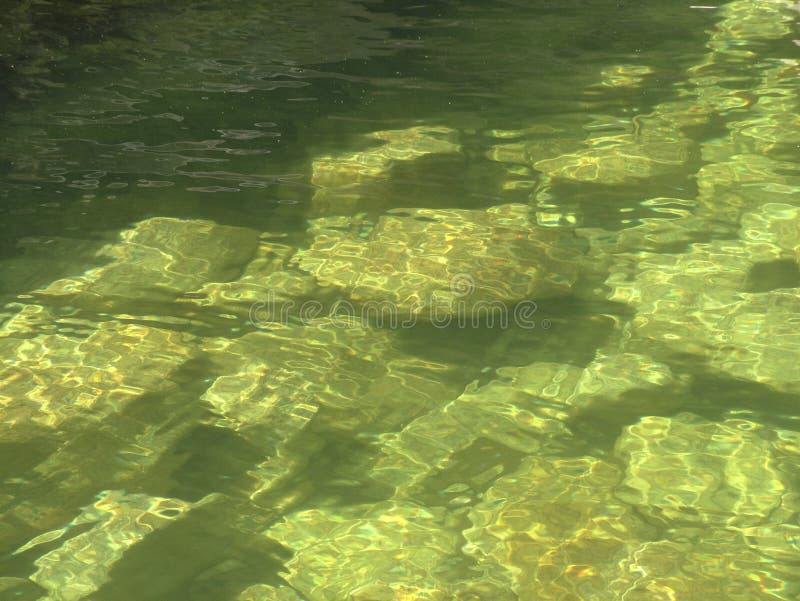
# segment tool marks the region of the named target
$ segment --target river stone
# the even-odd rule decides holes
[[[52,431],[63,430],[69,423],[94,422],[120,411],[134,400],[146,394],[164,392],[175,388],[176,384],[170,380],[171,376],[195,354],[191,335],[134,324],[121,324],[109,321],[98,323],[88,336],[60,333],[43,333],[31,338],[9,334],[0,337],[0,352],[9,360],[0,371],[0,410],[4,440],[25,439],[26,428],[40,426]],[[6,333],[9,327],[23,327],[18,321],[6,325]]]
[[[688,143],[681,141],[636,141],[634,137],[626,135],[591,139],[592,147],[578,152],[536,162],[533,166],[550,178],[586,183],[593,183],[605,185],[623,185],[632,184],[642,179],[673,173],[686,163],[689,157]]]
[[[794,366],[800,358],[800,341],[796,325],[800,316],[800,274],[797,231],[798,211],[792,206],[769,203],[742,217],[741,239],[692,244],[687,252],[676,254],[637,253],[620,259],[606,283],[612,290],[610,300],[628,302],[636,308],[636,315],[627,327],[625,350],[650,354],[664,361],[692,362],[692,368],[767,385],[778,391],[792,393],[800,391],[800,379]]]
[[[460,536],[441,509],[426,509],[413,504],[386,501],[366,506],[353,506],[336,509],[310,509],[289,515],[266,532],[269,537],[290,549],[295,554],[286,563],[282,577],[308,601],[399,601],[403,600],[428,601],[467,601],[479,599],[512,600],[510,593],[479,577],[475,581],[465,578],[469,566],[459,552]]]
[[[371,477],[394,486],[398,495],[409,495],[422,482],[464,460],[458,455],[480,440],[488,440],[510,452],[528,454],[570,445],[572,423],[577,419],[623,422],[639,415],[644,407],[661,411],[678,408],[685,393],[685,382],[673,376],[669,368],[645,356],[629,353],[598,358],[585,368],[564,364],[539,362],[523,367],[505,367],[497,370],[496,378],[481,386],[472,385],[456,399],[412,421],[401,432],[383,435],[382,455],[371,472]],[[470,465],[460,465],[459,471],[470,473]]]
[[[40,556],[33,562],[37,569],[29,578],[48,592],[47,601],[76,601],[89,597],[108,581],[110,569],[123,557],[125,551],[154,531],[160,529],[181,518],[195,505],[182,500],[113,491],[105,491],[99,494],[96,502],[84,508],[74,520],[60,529],[40,535],[17,550],[17,554],[62,538],[65,534],[69,536],[60,546]],[[71,529],[76,529],[79,533],[72,533]]]
[[[240,276],[231,281],[206,283],[196,290],[188,291],[177,299],[179,303],[194,306],[206,311],[211,310],[227,315],[247,316],[257,327],[268,327],[273,323],[286,325],[289,316],[295,316],[305,301],[318,301],[324,298],[325,291],[318,286],[316,280],[310,275],[288,267],[288,262],[296,248],[282,243],[279,237],[271,234],[263,234],[255,255],[244,267]]]
[[[738,225],[742,216],[760,205],[774,203],[800,206],[800,170],[794,162],[780,161],[759,155],[747,154],[729,155],[723,160],[704,165],[696,175],[698,190],[698,216],[711,221],[722,221]]]
[[[382,436],[382,453],[370,475],[373,479],[391,485],[399,496],[413,495],[413,491],[424,481],[453,466],[456,457],[480,440],[488,440],[513,453],[534,453],[547,446],[558,447],[571,439],[571,432],[562,419],[563,413],[548,411],[545,403],[540,403],[536,396],[545,381],[558,387],[565,378],[574,383],[579,375],[567,367],[558,364],[543,366],[537,370],[538,381],[526,381],[525,368],[510,368],[500,373],[501,377],[482,386],[473,383],[459,396],[412,421],[400,431]]]
[[[304,465],[318,448],[322,440],[316,435],[306,435],[307,426],[313,423],[314,431],[349,436],[365,430],[376,432],[392,431],[433,407],[440,399],[456,397],[461,380],[458,371],[446,365],[418,359],[402,352],[395,347],[390,331],[374,329],[359,323],[346,324],[325,317],[301,326],[289,326],[248,334],[238,339],[208,339],[203,347],[219,375],[201,398],[217,413],[216,425],[235,430],[266,452],[265,461],[253,468],[252,474],[260,484],[255,494],[262,494]]]
[[[428,155],[439,154],[451,154],[460,152],[460,146],[457,142],[457,132],[447,127],[427,126],[416,126],[405,129],[377,131],[364,135],[364,141],[373,145],[364,150],[334,155],[322,155],[314,159],[312,165],[311,184],[317,187],[311,202],[311,215],[318,216],[351,214],[365,209],[364,199],[375,195],[374,187],[388,178],[391,167],[397,163],[412,161]]]
[[[134,313],[142,313],[142,307],[161,302],[171,302],[184,293],[195,290],[208,282],[222,282],[237,278],[244,266],[257,252],[259,233],[246,228],[219,225],[206,220],[185,220],[162,217],[155,217],[140,222],[120,234],[120,242],[102,247],[97,256],[108,260],[107,264],[92,269],[80,276],[58,280],[33,293],[36,297],[51,302],[76,305],[94,310],[104,310],[125,308]]]
[[[510,204],[485,210],[441,210],[417,209],[395,210],[381,217],[373,227],[363,223],[342,229],[339,220],[331,222],[321,219],[311,223],[314,241],[309,249],[298,252],[294,260],[301,269],[315,276],[321,284],[337,286],[353,302],[381,308],[402,319],[437,321],[459,316],[466,319],[475,318],[490,310],[507,311],[507,306],[524,300],[563,296],[568,294],[577,277],[575,244],[569,249],[570,234],[536,226],[529,206]]]
[[[518,599],[592,599],[613,601],[606,589],[621,558],[628,557],[639,541],[653,536],[654,530],[646,525],[631,508],[614,499],[611,493],[622,477],[620,470],[610,462],[590,456],[563,458],[531,456],[524,460],[516,472],[499,478],[468,514],[472,526],[464,531],[465,552],[474,558],[489,580],[504,584],[515,593]]]
[[[671,601],[678,599],[689,601],[793,601],[800,596],[800,586],[796,577],[797,563],[800,558],[800,547],[795,543],[789,555],[776,559],[768,555],[772,542],[797,540],[797,526],[783,525],[770,532],[769,537],[759,540],[763,547],[749,545],[745,532],[731,529],[700,529],[682,528],[671,532],[668,538],[644,542],[620,562],[616,577],[607,587],[612,598],[633,601]]]
[[[626,428],[616,442],[615,453],[626,465],[625,477],[614,493],[618,499],[637,507],[641,513],[656,524],[672,527],[686,526],[749,527],[785,521],[800,508],[797,492],[789,489],[776,464],[771,430],[757,423],[741,419],[728,419],[722,422],[712,422],[688,413],[682,413],[672,417],[646,417]]]

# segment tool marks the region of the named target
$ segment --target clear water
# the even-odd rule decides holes
[[[719,4],[596,2],[210,2],[20,5],[3,17],[0,173],[0,355],[0,599],[221,600],[784,599],[800,599],[800,431],[797,323],[800,315],[800,146],[797,6],[781,0]],[[498,314],[480,314],[477,302],[495,303]]]

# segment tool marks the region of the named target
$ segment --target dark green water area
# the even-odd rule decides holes
[[[19,0],[3,4],[0,25],[0,601],[798,601],[800,595],[800,6],[793,0],[735,0],[719,3],[547,0],[123,1]]]

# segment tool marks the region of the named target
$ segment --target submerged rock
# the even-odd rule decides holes
[[[800,492],[795,475],[800,467],[800,432],[772,428],[746,418],[738,411],[715,423],[685,412],[671,418],[649,417],[627,428],[617,441],[616,454],[627,461],[625,477],[615,493],[618,499],[634,504],[640,514],[663,529],[661,539],[641,542],[629,556],[620,562],[616,578],[608,586],[615,598],[704,601],[764,599],[774,601],[793,601],[800,593],[800,585],[794,576],[800,556],[800,528],[792,521],[800,505]]]
[[[502,368],[497,371],[497,378],[482,386],[472,385],[456,399],[412,421],[400,432],[383,436],[382,455],[371,473],[372,478],[393,485],[398,495],[409,495],[424,481],[447,469],[453,469],[459,455],[478,441],[487,440],[510,453],[532,454],[560,449],[573,444],[571,425],[577,419],[600,419],[611,422],[622,421],[638,415],[644,405],[654,411],[679,407],[682,382],[673,376],[668,367],[644,356],[627,354],[597,359],[585,369],[570,365],[540,362],[524,367]],[[471,472],[467,465],[459,466],[462,472]],[[473,476],[479,471],[476,464]]]
[[[111,569],[123,556],[125,551],[143,539],[152,532],[166,526],[185,515],[195,504],[175,499],[148,496],[143,494],[130,494],[119,491],[103,491],[95,503],[84,508],[74,520],[60,529],[40,535],[17,550],[16,555],[42,544],[51,543],[64,537],[68,537],[60,546],[40,556],[33,562],[37,569],[29,578],[48,592],[47,600],[58,601],[77,601],[91,596],[108,580]],[[74,528],[79,533],[71,533]]]
[[[572,435],[563,422],[545,415],[537,415],[534,407],[528,407],[530,398],[525,392],[500,383],[476,390],[472,388],[455,400],[416,419],[396,434],[387,434],[382,437],[381,455],[370,474],[372,479],[391,485],[399,497],[412,496],[416,488],[426,480],[452,466],[456,457],[480,440],[488,440],[512,454],[538,452],[543,447],[561,448]]]
[[[317,158],[313,165],[312,184],[325,187],[335,187],[377,178],[386,175],[386,171],[394,161],[412,160],[430,154],[459,152],[460,146],[453,141],[456,132],[446,127],[424,126],[415,126],[408,129],[377,131],[365,135],[366,140],[380,143],[372,148],[354,153]]]
[[[513,597],[506,591],[481,577],[470,578],[467,563],[459,552],[460,539],[459,532],[447,523],[447,513],[438,509],[426,509],[413,504],[387,501],[368,506],[351,506],[336,510],[310,509],[289,515],[266,532],[269,537],[289,548],[295,554],[285,564],[284,579],[308,601],[339,601],[346,598],[355,601],[398,601],[405,599],[436,601],[491,599],[510,601]]]
[[[800,170],[794,162],[780,161],[759,155],[747,154],[733,154],[715,162],[704,165],[697,174],[696,178],[698,187],[698,216],[710,221],[725,222],[738,225],[742,216],[756,207],[766,204],[775,203],[800,206]]]
[[[120,234],[120,242],[106,246],[98,252],[98,256],[110,260],[107,264],[90,270],[81,276],[58,280],[32,294],[44,301],[75,305],[99,311],[125,309],[141,314],[143,306],[175,301],[181,294],[195,290],[207,282],[223,282],[236,278],[245,264],[255,255],[258,244],[258,232],[244,228],[218,225],[209,221],[154,217],[140,222]]]
[[[31,338],[19,336],[18,331],[24,327],[20,320],[13,320],[5,326],[6,336],[0,338],[0,351],[8,361],[0,371],[2,390],[0,394],[0,425],[5,441],[25,439],[28,428],[40,426],[52,431],[63,430],[70,423],[101,420],[146,394],[163,392],[177,387],[170,377],[194,355],[189,335],[140,325],[99,322],[88,336],[77,336],[64,333],[43,333]]]
[[[429,320],[447,319],[457,315],[470,319],[478,313],[494,310],[525,300],[567,295],[577,278],[576,245],[568,245],[569,234],[535,226],[529,207],[522,205],[502,205],[486,210],[437,210],[417,209],[395,210],[380,218],[374,226],[366,224],[359,231],[339,228],[339,220],[317,220],[311,225],[314,241],[309,249],[298,252],[294,261],[301,269],[315,276],[322,285],[334,285],[357,303],[370,303],[381,308],[385,302],[395,317]]]
[[[800,316],[800,253],[800,210],[789,205],[767,204],[742,218],[741,240],[719,241],[691,245],[688,252],[677,254],[640,253],[627,257],[621,256],[607,283],[612,289],[610,299],[629,303],[636,308],[636,315],[628,326],[624,346],[628,350],[647,353],[666,361],[684,361],[689,357],[701,360],[700,365],[736,378],[765,384],[776,390],[790,393],[800,391],[800,378],[793,367],[800,358],[800,344],[796,324]]]
[[[621,471],[611,463],[591,456],[564,459],[532,456],[525,459],[517,471],[499,478],[468,514],[472,526],[464,531],[465,552],[474,557],[489,581],[500,584],[513,591],[517,599],[551,599],[556,600],[586,598],[610,601],[617,598],[606,592],[620,559],[629,556],[639,540],[653,536],[654,530],[643,522],[630,507],[615,500],[611,494],[621,478]]]
[[[61,525],[75,508],[86,503],[87,491],[124,486],[148,472],[168,452],[182,434],[195,426],[201,410],[185,380],[185,367],[198,357],[195,338],[189,334],[109,321],[97,323],[73,316],[73,312],[27,304],[0,328],[0,351],[7,360],[0,372],[0,432],[9,452],[20,455],[20,461],[7,465],[4,471],[8,486],[0,499],[0,544],[13,547],[36,532]]]
[[[744,240],[753,244],[765,244],[777,249],[776,253],[786,259],[800,261],[800,203],[793,205],[778,203],[768,203],[761,206],[758,210],[747,213],[741,219],[741,235]]]
[[[290,315],[295,316],[304,301],[324,298],[325,290],[320,287],[312,276],[289,267],[288,262],[295,251],[294,247],[281,243],[275,235],[263,234],[254,258],[244,266],[240,275],[231,281],[218,281],[208,282],[196,290],[188,291],[176,300],[181,304],[228,315],[247,316],[257,327],[267,327],[272,324],[285,325]]]
[[[304,432],[311,424],[315,432],[355,434],[363,430],[378,432],[391,431],[429,409],[441,398],[451,398],[457,394],[459,380],[453,368],[413,358],[395,348],[389,331],[322,319],[306,325],[286,327],[272,331],[248,334],[238,339],[209,339],[203,347],[220,375],[201,397],[218,413],[217,426],[236,430],[265,451],[265,462],[253,467],[252,474],[260,484],[256,495],[272,488],[279,481],[302,467],[320,447],[320,437]]]
[[[589,141],[589,148],[555,158],[542,160],[534,163],[534,167],[550,178],[607,185],[632,184],[639,180],[661,175],[665,175],[679,170],[689,159],[690,144],[687,140],[650,137],[624,134],[617,136],[607,136],[594,138]]]
[[[761,204],[774,202],[800,204],[800,180],[795,159],[798,141],[797,114],[800,109],[800,85],[796,60],[779,59],[767,49],[779,40],[789,46],[797,18],[792,2],[764,0],[736,0],[719,7],[720,19],[711,33],[706,60],[691,69],[689,75],[697,96],[697,104],[723,116],[727,134],[703,142],[701,155],[705,163],[697,174],[699,215],[709,219],[737,224],[742,214]]]
[[[748,537],[740,531],[726,529],[702,530],[683,528],[673,532],[669,538],[644,542],[634,549],[629,556],[621,560],[614,579],[608,584],[609,598],[636,601],[670,601],[677,599],[688,601],[791,601],[797,598],[800,590],[795,577],[797,561],[800,557],[800,550],[796,545],[791,557],[776,561],[760,548],[748,545]],[[790,540],[797,537],[796,527],[785,525],[774,530],[769,541],[765,539],[761,541],[768,547],[771,541]]]
[[[566,421],[589,418],[617,422],[623,421],[641,413],[643,407],[652,412],[668,411],[679,406],[686,382],[674,376],[667,365],[655,361],[649,356],[627,353],[599,357],[584,369],[579,369],[572,366],[549,366],[545,364],[536,364],[525,368],[525,378],[529,383],[541,382],[540,398],[546,401],[546,406],[552,409],[556,407]],[[564,378],[539,377],[556,370],[564,375],[572,371],[576,379]]]
[[[416,126],[405,129],[377,131],[364,135],[366,141],[377,145],[365,150],[335,155],[318,156],[312,163],[311,183],[318,188],[312,199],[312,216],[317,216],[353,214],[366,209],[363,199],[370,196],[370,189],[388,177],[391,167],[397,163],[411,161],[431,154],[451,154],[461,152],[455,131],[447,127],[425,126]]]
[[[637,88],[642,86],[643,80],[655,73],[653,68],[645,65],[627,64],[619,64],[604,68],[601,72],[601,81],[599,85],[603,87],[616,88]]]
[[[776,462],[773,431],[757,423],[741,419],[728,419],[722,422],[711,422],[691,414],[683,413],[672,417],[647,417],[626,429],[617,441],[615,452],[626,464],[625,477],[614,493],[617,498],[638,508],[639,512],[655,523],[666,527],[705,526],[744,528],[786,522],[799,508],[798,491],[791,490]]]
[[[468,514],[473,526],[462,532],[467,543],[462,549],[474,558],[489,582],[502,583],[521,599],[555,599],[589,598],[605,601],[624,599],[696,600],[755,599],[793,600],[799,590],[792,577],[800,554],[797,538],[800,528],[791,523],[800,499],[794,476],[800,464],[797,432],[778,431],[738,417],[714,423],[688,413],[673,417],[648,417],[625,429],[617,441],[615,453],[623,468],[612,458],[531,456],[523,460],[518,470],[498,478]]]
[[[489,130],[484,133],[492,144],[485,154],[486,158],[503,166],[505,174],[501,184],[502,190],[506,192],[523,191],[532,191],[538,186],[538,177],[533,168],[534,163],[580,150],[580,138],[583,134],[583,116],[569,116],[568,121],[563,121],[564,116],[549,115],[547,124],[538,124],[516,130]]]

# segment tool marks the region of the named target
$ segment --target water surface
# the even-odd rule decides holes
[[[212,600],[797,599],[800,594],[800,429],[797,325],[800,319],[800,146],[797,7],[787,0],[739,0],[706,8],[675,2],[312,2],[131,2],[55,6],[22,3],[3,20],[0,174],[0,354],[0,598],[28,600]]]

